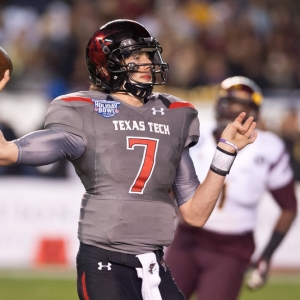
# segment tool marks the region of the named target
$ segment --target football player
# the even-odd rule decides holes
[[[294,185],[293,173],[289,163],[289,156],[281,139],[273,133],[259,130],[258,138],[253,145],[240,151],[232,168],[224,183],[223,189],[215,208],[205,225],[201,228],[192,227],[181,220],[178,225],[173,242],[166,252],[166,261],[171,270],[177,284],[188,299],[194,292],[200,300],[232,300],[237,299],[243,280],[245,272],[249,266],[251,257],[255,248],[253,234],[256,225],[257,207],[265,191],[270,192],[281,210],[280,214],[271,237],[260,257],[254,264],[254,268],[247,283],[250,289],[257,289],[265,284],[272,255],[288,231],[296,215],[296,200]],[[218,91],[215,108],[216,126],[205,132],[201,132],[201,138],[199,142],[190,152],[200,181],[204,179],[204,170],[209,166],[209,162],[212,158],[211,152],[218,142],[224,129],[231,122],[243,111],[257,121],[262,101],[262,94],[260,88],[250,79],[238,75],[227,79],[222,82]]]
[[[241,113],[223,131],[221,140],[213,151],[215,155],[204,182],[200,185],[189,155],[189,148],[197,143],[199,135],[199,122],[196,109],[189,103],[168,94],[154,93],[153,86],[166,83],[168,65],[161,59],[162,47],[143,25],[131,20],[115,20],[104,25],[91,36],[86,48],[86,62],[91,81],[91,90],[60,96],[50,104],[45,120],[45,130],[34,132],[9,143],[0,136],[0,165],[24,164],[41,165],[52,163],[62,158],[71,161],[86,190],[82,200],[78,232],[80,245],[77,257],[78,295],[81,300],[107,299],[120,300],[169,300],[184,299],[163,259],[163,248],[171,243],[174,229],[175,209],[178,206],[184,220],[192,225],[203,226],[215,205],[223,184],[236,155],[236,151],[255,141],[257,134],[254,130],[256,126],[252,116],[245,120],[245,113]],[[170,194],[171,188],[176,198],[176,204]]]

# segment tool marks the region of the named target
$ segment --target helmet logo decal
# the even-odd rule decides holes
[[[129,46],[135,44],[135,41],[131,39],[125,39],[127,40],[123,40],[120,45],[122,46],[120,47],[124,47]]]
[[[102,116],[106,118],[110,118],[116,115],[119,111],[118,107],[120,104],[120,102],[107,100],[97,100],[93,99],[92,101],[94,102],[94,111],[95,111]]]
[[[164,109],[165,108],[159,108],[161,109],[157,110],[154,108],[152,108],[152,114],[155,115],[158,113],[161,113],[159,114],[164,115],[165,114]]]

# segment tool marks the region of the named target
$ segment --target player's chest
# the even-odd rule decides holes
[[[97,111],[91,115],[92,120],[89,140],[91,147],[95,147],[95,151],[100,159],[105,157],[101,154],[105,153],[106,159],[110,154],[110,167],[114,166],[115,162],[120,168],[120,165],[126,165],[126,169],[132,168],[141,162],[145,162],[147,166],[155,163],[158,166],[165,166],[166,162],[176,164],[180,158],[182,147],[184,140],[188,135],[188,130],[183,134],[185,123],[184,118],[179,115],[176,119],[173,114],[168,114],[166,109],[162,110],[158,113],[151,109],[143,110],[118,109],[117,113],[110,116],[105,116]],[[100,161],[105,165],[107,162]]]
[[[185,132],[188,133],[188,128],[185,130],[186,124],[184,116],[178,113],[170,111],[163,107],[148,107],[140,109],[131,109],[123,105],[119,105],[115,103],[111,103],[112,106],[100,107],[91,115],[93,127],[95,128],[96,134],[98,137],[104,136],[118,139],[125,136],[142,136],[150,138],[162,139],[170,143],[176,143],[185,136]]]

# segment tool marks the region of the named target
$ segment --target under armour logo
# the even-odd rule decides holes
[[[98,265],[99,265],[98,269],[101,270],[103,269],[101,268],[107,268],[107,270],[111,270],[111,263],[106,264],[108,265],[103,265],[102,262],[99,262]]]
[[[151,263],[149,266],[149,271],[152,275],[153,273],[153,272],[155,269],[154,268],[156,264],[155,263]]]
[[[156,115],[157,112],[161,113],[161,115],[162,115],[166,114],[164,112],[164,108],[159,108],[161,109],[157,110],[154,108],[152,108],[153,114],[154,115]]]
[[[132,39],[125,39],[127,40],[123,40],[121,43],[121,45],[122,47],[131,45],[135,43]]]

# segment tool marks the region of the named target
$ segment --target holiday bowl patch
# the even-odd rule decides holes
[[[94,111],[95,111],[102,116],[106,118],[110,118],[116,115],[119,111],[118,107],[120,104],[120,102],[108,100],[97,100],[93,99],[92,101],[94,102]]]

